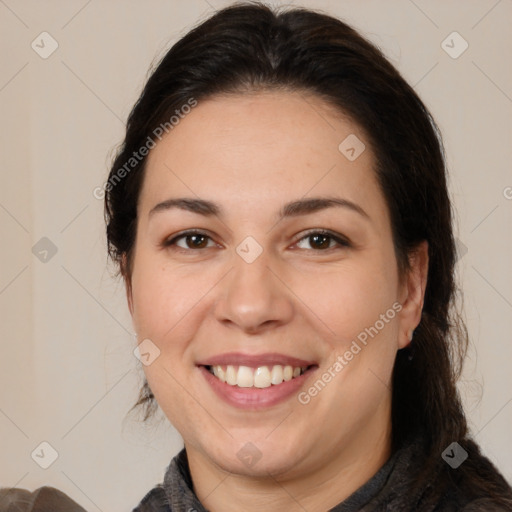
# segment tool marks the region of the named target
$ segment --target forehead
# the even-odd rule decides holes
[[[314,95],[297,92],[260,92],[248,94],[218,96],[199,102],[189,113],[184,115],[151,151],[148,157],[141,201],[142,210],[147,212],[154,204],[171,196],[197,196],[228,204],[236,200],[246,204],[258,202],[281,204],[307,195],[317,195],[338,192],[353,201],[381,206],[383,202],[373,169],[374,157],[364,132],[359,126],[332,106]]]

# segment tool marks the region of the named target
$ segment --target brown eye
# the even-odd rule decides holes
[[[184,237],[184,238],[189,248],[202,248],[206,247],[207,243],[207,239],[208,237],[201,235],[188,235]]]
[[[298,245],[304,241],[308,241],[311,249],[304,247],[300,247],[308,250],[312,250],[323,251],[334,248],[338,247],[349,247],[350,245],[347,241],[342,238],[341,237],[329,232],[320,230],[321,231],[313,231],[309,233],[305,236],[299,240]]]
[[[179,235],[170,240],[165,241],[163,244],[166,247],[175,246],[181,249],[187,250],[190,249],[203,249],[208,248],[208,241],[211,241],[211,238],[207,235],[205,233],[193,231],[194,232],[186,232]]]
[[[331,239],[329,236],[321,234],[314,234],[316,235],[311,235],[309,236],[310,244],[315,248],[322,249],[329,248]]]

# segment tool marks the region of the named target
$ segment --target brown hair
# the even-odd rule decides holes
[[[421,241],[427,240],[429,247],[429,270],[422,317],[409,347],[398,351],[392,378],[392,447],[395,451],[406,439],[422,431],[426,437],[427,453],[423,465],[425,474],[440,461],[442,451],[454,441],[474,452],[479,449],[467,437],[467,423],[456,388],[467,346],[467,330],[454,305],[457,290],[454,278],[456,251],[452,229],[452,208],[447,189],[444,153],[438,128],[421,99],[377,48],[344,22],[324,14],[300,8],[277,11],[256,2],[233,5],[221,10],[189,32],[170,49],[150,76],[128,119],[125,139],[110,170],[110,179],[148,139],[154,131],[192,98],[198,101],[215,95],[277,89],[312,92],[355,121],[365,130],[378,163],[375,172],[390,212],[394,246],[401,277],[407,272],[410,254]],[[129,283],[137,220],[137,202],[144,174],[145,157],[105,195],[105,209],[109,253]],[[477,471],[469,459],[458,469],[472,475],[473,490],[482,488],[499,496],[500,485],[479,479]],[[156,408],[154,398],[146,381],[136,405],[145,405],[146,420]],[[443,462],[443,471],[449,471],[448,465]]]

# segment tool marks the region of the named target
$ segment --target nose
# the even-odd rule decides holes
[[[234,257],[234,266],[223,281],[222,288],[215,307],[215,315],[218,321],[232,327],[236,327],[244,332],[252,334],[258,333],[284,325],[290,321],[294,313],[293,300],[293,294],[287,286],[285,277],[279,270],[280,264],[269,256],[268,251],[264,250],[260,256],[250,263],[246,261],[235,252]]]

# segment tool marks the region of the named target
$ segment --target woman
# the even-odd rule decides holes
[[[376,510],[512,510],[512,489],[470,438],[455,384],[467,341],[464,325],[453,309],[455,251],[442,148],[436,126],[420,99],[376,48],[340,20],[302,9],[277,14],[264,5],[235,5],[219,12],[177,42],[154,71],[129,118],[125,141],[112,167],[106,198],[107,231],[111,257],[120,265],[147,380],[138,402],[150,416],[156,401],[184,439],[185,448],[170,464],[162,485],[150,491],[136,510],[182,511],[279,510],[337,511]]]
[[[453,305],[455,252],[442,143],[433,119],[415,92],[375,47],[340,20],[300,8],[280,13],[256,3],[223,8],[176,43],[153,72],[130,116],[125,139],[112,167],[104,192],[109,250],[123,277],[146,379],[137,404],[145,408],[147,420],[158,404],[183,437],[185,449],[172,460],[162,482],[146,495],[135,511],[385,511],[512,511],[512,489],[470,437],[456,386],[467,342],[465,327]]]
[[[301,9],[276,14],[267,7],[255,4],[234,6],[220,11],[177,42],[153,73],[129,118],[126,139],[111,170],[106,199],[107,233],[112,257],[120,264],[147,380],[139,401],[150,416],[155,400],[183,437],[185,447],[168,468],[163,485],[152,490],[136,510],[344,510],[512,510],[512,490],[470,437],[455,385],[466,345],[465,327],[453,309],[455,252],[442,148],[436,126],[420,99],[376,48],[339,20]],[[132,157],[151,144],[147,157],[130,163]],[[116,173],[125,168],[127,175],[115,183]]]

